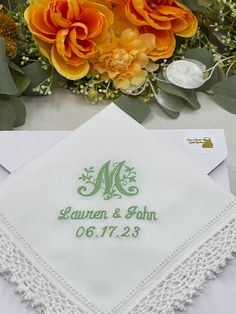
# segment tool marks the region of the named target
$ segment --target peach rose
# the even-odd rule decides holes
[[[155,45],[155,36],[152,34],[143,34],[141,35],[136,31],[132,29],[127,29],[118,37],[114,36],[111,40],[111,42],[99,46],[99,56],[94,61],[94,68],[101,76],[105,80],[111,79],[116,88],[124,89],[128,89],[130,85],[139,86],[146,80],[147,74],[147,70],[155,71],[158,66],[150,61],[147,55],[148,52],[154,49]]]
[[[89,70],[89,65],[88,58],[93,57],[97,51],[97,44],[105,39],[109,29],[113,22],[113,14],[110,9],[105,6],[102,1],[76,0],[33,0],[25,12],[25,18],[29,28],[35,38],[41,52],[52,64],[60,74],[68,79],[73,80],[79,79],[85,76]]]

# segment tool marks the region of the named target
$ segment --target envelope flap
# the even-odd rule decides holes
[[[227,158],[228,152],[225,138],[224,129],[184,129],[178,130],[174,130],[152,130],[153,134],[161,137],[166,140],[169,144],[178,148],[183,151],[196,161],[201,168],[208,174],[212,171]]]
[[[199,165],[206,173],[210,173],[214,169],[227,158],[228,153],[225,139],[224,130],[220,129],[196,129],[190,130],[182,129],[178,130],[150,130],[154,135],[159,136],[164,139],[170,144],[178,148],[183,151],[196,161]],[[13,131],[0,132],[0,146],[1,150],[0,157],[0,165],[10,172],[13,172],[27,162],[58,141],[71,132],[72,131]]]
[[[0,165],[7,170],[12,173],[17,169],[45,150],[68,134],[68,131],[58,131],[54,132],[50,131],[9,131],[11,132],[5,131],[0,132]]]

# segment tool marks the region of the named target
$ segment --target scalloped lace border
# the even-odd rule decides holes
[[[131,314],[173,314],[177,310],[184,310],[186,304],[191,304],[193,296],[198,295],[198,291],[202,290],[202,288],[207,279],[211,279],[215,278],[215,274],[221,273],[223,268],[226,264],[227,259],[233,259],[233,253],[236,252],[236,219],[232,219],[229,223],[216,233],[203,244],[180,265],[176,267],[174,271],[145,297],[128,313]]]
[[[192,303],[192,298],[202,286],[207,279],[214,278],[214,274],[221,272],[222,268],[226,264],[226,260],[232,258],[232,253],[236,251],[236,217],[203,244],[169,275],[155,288],[144,297],[128,314],[172,314],[176,310],[183,310],[186,303]],[[1,228],[0,231],[0,273],[9,281],[16,285],[16,292],[20,293],[23,300],[26,301],[41,314],[91,314],[97,312],[85,311],[64,293],[39,269],[24,254],[13,242]],[[122,312],[116,312],[120,314],[127,314]]]

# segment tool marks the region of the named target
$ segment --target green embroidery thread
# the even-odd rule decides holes
[[[84,185],[78,187],[78,193],[83,196],[88,197],[93,196],[101,190],[103,191],[102,195],[103,195],[104,200],[109,200],[115,197],[122,198],[122,195],[129,196],[133,196],[138,194],[139,190],[137,186],[131,185],[134,182],[136,182],[136,172],[133,167],[126,166],[126,161],[116,162],[112,164],[112,160],[110,160],[103,164],[96,177],[94,167],[84,168],[84,173],[82,173],[78,180],[84,181]]]

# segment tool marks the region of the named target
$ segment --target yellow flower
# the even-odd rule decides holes
[[[127,29],[121,33],[120,37],[113,36],[110,43],[99,45],[99,56],[93,61],[95,70],[101,75],[103,79],[112,79],[115,87],[121,89],[128,89],[130,85],[138,86],[145,81],[147,74],[146,69],[156,70],[157,66],[149,60],[147,53],[155,48],[155,36],[152,34],[144,34],[140,35],[137,30]]]

